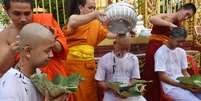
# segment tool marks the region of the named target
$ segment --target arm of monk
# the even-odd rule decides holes
[[[1,46],[0,51],[0,77],[15,63],[15,59],[16,53],[19,47],[18,45],[19,43],[19,36],[17,36],[16,39],[16,41],[12,42],[14,43],[9,44],[5,41],[7,40],[2,39],[2,38],[1,36],[0,43],[0,48]],[[1,32],[0,34],[2,34]]]
[[[153,25],[160,26],[164,26],[174,28],[172,27],[177,27],[174,23],[173,25],[173,20],[172,19],[169,15],[165,14],[158,14],[160,15],[151,16],[149,19],[149,20]]]

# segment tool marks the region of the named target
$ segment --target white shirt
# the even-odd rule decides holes
[[[188,66],[186,53],[184,49],[180,48],[176,48],[173,50],[169,49],[166,45],[162,45],[157,51],[155,54],[155,71],[158,72],[165,72],[169,77],[177,82],[179,81],[175,80],[179,77],[183,77],[184,75],[182,73],[182,69],[186,69]],[[163,82],[161,82],[162,84],[163,89],[165,93],[167,93],[173,88],[175,88],[176,87]]]
[[[125,56],[121,58],[116,57],[113,52],[109,52],[100,59],[98,63],[98,68],[95,77],[95,79],[99,81],[112,82],[119,82],[128,84],[131,78],[132,79],[140,79],[140,75],[139,68],[138,58],[133,54],[129,53],[125,54]],[[112,92],[106,91],[108,92],[104,92],[104,97],[103,101],[134,101],[132,100],[139,101],[145,101],[143,97],[142,96],[136,97],[130,97],[126,99],[122,99],[114,96]],[[144,100],[139,100],[142,98]]]
[[[3,101],[42,101],[42,97],[33,85],[30,79],[28,78],[23,74],[17,70],[12,68],[11,68],[4,74],[0,80],[0,100]]]

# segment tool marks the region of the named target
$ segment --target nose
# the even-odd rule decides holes
[[[95,10],[96,9],[91,9],[91,12],[94,12]]]
[[[53,53],[52,49],[48,54],[48,57],[51,58],[54,56]]]
[[[25,22],[27,22],[26,16],[24,15],[22,15],[20,19],[20,21],[24,23]]]
[[[187,16],[183,19],[186,20],[190,17]]]

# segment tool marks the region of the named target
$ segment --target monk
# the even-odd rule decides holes
[[[25,25],[19,34],[20,36],[19,49],[20,59],[18,63],[7,71],[2,77],[0,83],[0,97],[1,101],[44,101],[43,97],[40,94],[31,82],[30,77],[34,72],[35,74],[36,68],[38,68],[43,67],[48,64],[48,60],[50,60],[53,56],[53,52],[52,50],[55,44],[55,37],[51,31],[42,25],[35,23],[31,23],[26,25]],[[65,97],[65,95],[63,95],[51,101],[64,101]],[[46,99],[45,99],[45,101],[50,101]]]
[[[104,13],[97,11],[95,11],[96,5],[95,0],[70,0],[69,6],[70,8],[69,14],[71,14],[69,20],[67,24],[64,28],[64,32],[67,37],[67,41],[69,48],[69,49],[66,62],[66,70],[70,73],[80,73],[85,79],[80,85],[77,92],[73,95],[73,100],[76,101],[98,101],[97,90],[97,83],[94,78],[95,76],[96,71],[96,67],[94,59],[94,49],[101,41],[107,37],[112,38],[116,37],[116,34],[113,34],[106,29],[105,28],[97,18],[101,15],[104,15]]]
[[[2,74],[6,72],[14,63],[15,55],[18,48],[18,44],[19,42],[17,36],[19,32],[22,28],[25,25],[29,23],[34,22],[40,23],[48,27],[53,30],[56,38],[55,45],[53,48],[53,51],[54,57],[51,59],[46,68],[43,69],[43,72],[45,72],[48,74],[48,78],[51,79],[57,74],[66,75],[64,68],[64,62],[65,56],[67,49],[67,45],[65,37],[62,32],[59,26],[54,19],[51,14],[32,14],[32,0],[4,0],[3,4],[4,8],[12,21],[12,22],[7,28],[2,31],[0,35],[1,39],[1,44],[0,46],[3,48],[0,48],[1,51],[0,56],[2,56],[0,60],[0,74]]]
[[[144,69],[143,76],[142,74],[143,79],[148,80],[152,80],[153,82],[154,83],[147,86],[145,96],[148,101],[165,101],[167,100],[163,99],[160,100],[161,89],[160,83],[158,77],[158,73],[154,72],[154,57],[155,53],[160,46],[164,44],[162,43],[166,43],[169,38],[170,32],[172,28],[176,27],[181,25],[181,22],[187,19],[192,17],[196,12],[196,8],[194,4],[190,3],[186,3],[188,4],[184,4],[177,12],[170,14],[161,14],[150,17],[150,21],[153,25],[153,27],[151,33],[150,39],[146,53]]]

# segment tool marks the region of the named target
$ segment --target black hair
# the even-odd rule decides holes
[[[3,0],[3,5],[6,10],[8,10],[10,7],[11,2],[25,2],[30,4],[31,6],[31,8],[33,8],[32,4],[32,0]]]
[[[187,36],[187,30],[186,32],[185,28],[181,27],[176,27],[172,29],[170,34],[173,38],[177,38],[181,37],[186,38]]]
[[[82,5],[80,6],[85,6],[86,2],[86,0],[68,0],[67,5],[68,9],[67,7],[68,17],[69,17],[74,14],[80,14],[79,6]]]
[[[192,10],[195,15],[197,8],[196,10],[196,6],[192,3],[188,3],[184,4],[181,8],[181,9],[188,10]]]

